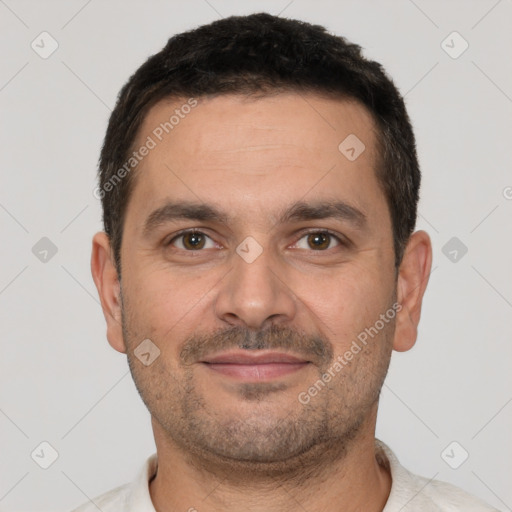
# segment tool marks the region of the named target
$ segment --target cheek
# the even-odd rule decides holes
[[[193,334],[196,330],[200,330],[207,317],[205,310],[211,300],[208,293],[219,279],[215,277],[213,272],[202,277],[189,275],[162,269],[151,270],[148,265],[143,273],[133,273],[130,277],[130,282],[123,289],[123,293],[127,298],[126,314],[131,330],[138,333],[138,337],[143,336],[153,339],[158,343],[162,351],[179,351],[178,343]]]
[[[392,280],[375,269],[352,266],[349,270],[348,267],[333,276],[332,272],[327,278],[322,280],[317,277],[315,282],[309,280],[301,285],[302,293],[301,297],[313,315],[313,319],[325,335],[332,339],[335,346],[335,351],[342,351],[358,334],[374,324],[392,305],[393,291],[393,285]]]

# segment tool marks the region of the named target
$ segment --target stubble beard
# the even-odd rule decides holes
[[[178,372],[166,364],[163,357],[157,358],[150,367],[144,367],[132,354],[139,338],[132,336],[128,318],[123,310],[123,333],[128,349],[127,353],[130,369],[140,396],[169,443],[182,452],[193,466],[211,472],[217,476],[243,481],[272,478],[276,481],[300,481],[323,474],[333,461],[342,459],[355,441],[369,429],[374,427],[379,394],[388,369],[394,325],[390,325],[344,369],[306,405],[295,400],[288,411],[277,411],[275,407],[265,403],[270,394],[280,392],[281,383],[245,383],[240,385],[234,400],[244,400],[255,404],[254,412],[240,418],[211,409],[199,390],[194,377],[194,367],[180,365]],[[276,336],[265,336],[266,348],[282,346],[285,335],[297,338],[297,333],[284,329]],[[326,359],[318,368],[318,379],[335,358],[331,350],[327,350],[321,355]],[[227,337],[232,341],[240,333],[235,329],[228,332]],[[203,337],[201,343],[208,347],[209,337]],[[317,380],[304,384],[303,392]],[[238,346],[248,348],[241,337]],[[197,343],[192,340],[192,346],[199,347]]]

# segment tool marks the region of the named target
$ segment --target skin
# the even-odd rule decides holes
[[[391,488],[390,474],[375,459],[374,442],[378,397],[393,350],[406,351],[415,344],[422,300],[431,268],[432,252],[429,236],[421,230],[411,236],[397,275],[395,271],[391,220],[386,200],[374,172],[377,160],[375,126],[370,114],[358,103],[292,93],[257,99],[231,95],[198,100],[198,104],[141,162],[127,210],[121,253],[121,282],[116,271],[109,241],[104,232],[94,235],[91,267],[106,319],[108,340],[113,348],[127,355],[136,385],[151,414],[158,456],[158,473],[150,485],[151,498],[158,512],[187,510],[194,506],[199,512],[240,510],[263,511],[291,511],[301,507],[309,511],[382,511]],[[246,382],[213,371],[200,360],[204,356],[239,347],[253,352],[284,351],[310,361],[302,369],[266,382]],[[374,324],[397,301],[402,309],[306,405],[298,400],[352,344],[358,334]],[[297,200],[310,204],[340,199],[363,212],[367,222],[362,226],[340,218],[280,221],[280,214]],[[230,216],[226,221],[182,219],[163,222],[147,235],[143,228],[149,215],[168,200],[211,204]],[[186,100],[160,101],[147,114],[134,147],[138,146]],[[349,161],[337,147],[350,134],[356,134],[367,149],[354,161]],[[148,337],[161,353],[148,367],[141,363],[133,352]],[[248,235],[258,242],[263,252],[249,264],[235,250]],[[205,234],[203,249],[191,249],[190,238],[175,238],[180,230],[193,228]],[[332,232],[347,243],[338,243],[336,237],[311,240],[306,231]]]

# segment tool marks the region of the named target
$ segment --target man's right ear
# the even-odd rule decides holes
[[[96,285],[100,299],[102,308],[107,324],[107,338],[111,346],[116,350],[122,353],[127,353],[122,331],[122,324],[120,290],[120,285],[109,239],[105,232],[99,232],[94,235],[92,243],[91,266],[92,276]]]

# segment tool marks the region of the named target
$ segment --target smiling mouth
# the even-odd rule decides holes
[[[308,366],[311,362],[302,358],[286,353],[271,352],[260,354],[252,354],[245,352],[233,352],[220,354],[207,358],[201,362],[210,370],[222,375],[245,381],[254,382],[259,382],[271,380],[286,376],[294,373]]]

